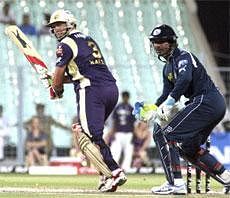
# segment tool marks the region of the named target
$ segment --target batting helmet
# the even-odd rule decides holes
[[[56,37],[58,41],[59,41],[68,35],[72,30],[76,28],[76,20],[72,13],[69,11],[61,9],[54,12],[51,16],[48,24],[46,25],[51,28],[50,29],[51,33],[53,33]],[[58,36],[54,33],[54,29],[53,24],[58,23],[56,22],[61,22],[66,23],[66,31],[63,35],[59,36]]]
[[[149,37],[149,40],[153,43],[160,43],[164,42],[175,43],[178,37],[177,36],[174,31],[169,25],[164,24],[159,26],[158,26],[153,29]]]
[[[68,27],[73,27],[71,26],[76,25],[76,20],[72,13],[70,11],[61,9],[62,10],[57,10],[51,15],[49,23],[46,25],[50,27],[53,26],[51,25],[57,22],[64,22],[66,23]]]

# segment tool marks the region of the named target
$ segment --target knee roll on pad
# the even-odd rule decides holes
[[[112,173],[111,171],[105,163],[101,154],[99,150],[95,144],[93,144],[87,135],[83,133],[81,133],[77,141],[78,141],[78,146],[79,144],[80,149],[83,153],[88,159],[95,167],[99,173],[101,173],[107,177],[112,177]]]

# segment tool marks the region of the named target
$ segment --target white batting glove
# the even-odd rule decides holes
[[[45,73],[46,74],[41,74],[39,77],[43,85],[47,88],[51,87],[52,82],[52,78],[49,74]]]
[[[165,121],[168,121],[170,117],[171,111],[172,110],[174,106],[176,101],[175,100],[174,98],[169,95],[165,101],[160,105],[157,111],[157,114],[159,118]]]

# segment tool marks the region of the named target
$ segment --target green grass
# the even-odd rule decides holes
[[[33,176],[26,174],[0,174],[0,197],[7,198],[11,197],[34,198],[36,197],[41,198],[50,198],[55,197],[59,198],[86,197],[95,197],[93,198],[102,197],[110,197],[108,198],[117,197],[158,197],[158,196],[151,194],[150,190],[153,186],[157,186],[161,184],[165,181],[164,175],[148,174],[142,175],[140,174],[128,175],[128,180],[126,184],[118,189],[116,193],[100,193],[96,191],[97,184],[98,180],[98,176],[94,175],[63,176]],[[187,196],[180,196],[181,198],[186,197],[228,197],[227,195],[213,194],[202,194],[200,195],[196,194],[192,194]],[[211,182],[211,187],[213,191],[222,191],[222,186],[213,180]],[[2,193],[3,189],[9,189],[10,186],[11,188],[18,188],[13,193],[8,190]],[[27,192],[29,188],[31,192]],[[176,197],[174,196],[166,196],[168,197]],[[203,182],[201,186],[204,186]],[[164,198],[165,196],[159,196]],[[193,188],[194,190],[194,183]]]

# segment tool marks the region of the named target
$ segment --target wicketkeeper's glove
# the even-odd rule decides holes
[[[133,113],[135,116],[135,118],[141,121],[148,122],[154,121],[155,120],[157,115],[157,111],[158,107],[154,104],[146,104],[143,102],[136,102],[134,108]]]
[[[161,120],[168,121],[171,115],[171,112],[176,102],[174,98],[169,95],[165,101],[160,105],[157,111],[157,114]]]

